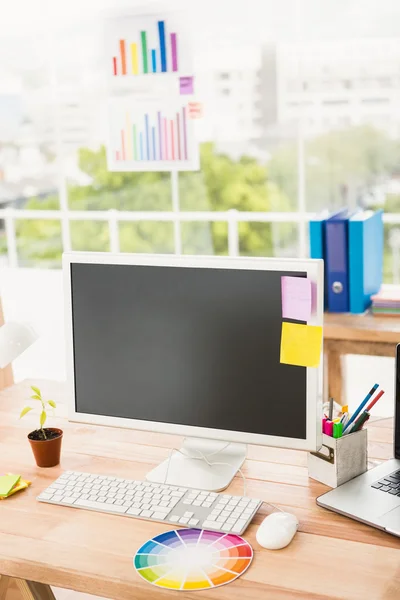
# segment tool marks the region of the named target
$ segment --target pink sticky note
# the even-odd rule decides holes
[[[190,95],[194,93],[194,80],[193,76],[185,76],[179,78],[180,92],[181,95]]]
[[[310,318],[312,309],[312,291],[311,282],[308,278],[284,276],[281,279],[282,303],[282,317],[284,318],[298,320],[307,322]]]

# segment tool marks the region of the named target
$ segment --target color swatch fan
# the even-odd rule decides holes
[[[232,582],[245,572],[251,563],[253,555],[252,547],[242,538],[236,535],[193,529],[183,529],[166,532],[146,542],[138,551],[134,559],[134,566],[141,577],[150,583],[159,587],[183,591],[192,590],[205,590]]]

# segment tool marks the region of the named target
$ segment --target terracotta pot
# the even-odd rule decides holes
[[[45,440],[33,440],[28,437],[36,461],[37,467],[52,467],[58,465],[60,461],[61,445],[63,434],[63,430],[56,428],[45,428],[60,434],[56,438]]]

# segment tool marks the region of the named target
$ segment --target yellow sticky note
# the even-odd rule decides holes
[[[280,362],[286,364],[309,367],[318,367],[320,362],[322,339],[322,327],[285,322],[282,322],[282,328]]]
[[[20,475],[8,474],[6,475],[2,475],[0,478],[0,496],[7,496],[19,481],[21,477]]]

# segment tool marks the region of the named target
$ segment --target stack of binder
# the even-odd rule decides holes
[[[371,305],[371,296],[379,291],[382,283],[383,261],[383,223],[382,219],[383,211],[361,211],[351,212],[346,209],[333,213],[326,211],[316,218],[310,221],[310,252],[311,258],[323,258],[325,265],[325,309],[334,312],[364,313]]]

